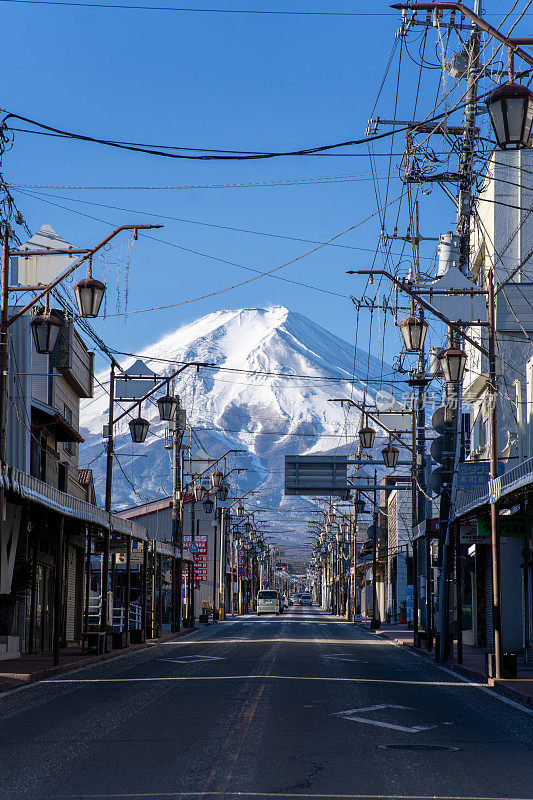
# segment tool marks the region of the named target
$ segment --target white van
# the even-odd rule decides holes
[[[280,597],[277,591],[272,589],[266,589],[264,590],[260,590],[257,595],[257,614],[258,616],[263,613],[274,613],[279,615],[281,612],[281,606]]]

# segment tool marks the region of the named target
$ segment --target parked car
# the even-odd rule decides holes
[[[279,615],[283,610],[282,601],[278,591],[271,589],[264,590],[260,590],[257,595],[256,608],[258,616],[264,613],[273,613]]]
[[[312,599],[310,594],[302,593],[300,596],[300,605],[307,605],[311,606],[312,604]]]

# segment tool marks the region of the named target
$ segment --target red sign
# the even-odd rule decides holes
[[[194,584],[195,588],[199,588],[199,581],[207,581],[208,559],[208,534],[197,534],[194,539],[195,543],[198,548],[198,552],[193,554],[194,566]],[[191,534],[183,534],[183,549],[188,550],[191,544]]]

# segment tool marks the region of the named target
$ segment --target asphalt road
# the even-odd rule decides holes
[[[400,647],[313,608],[293,608],[280,617],[254,616],[210,626],[181,639],[65,674],[0,697],[0,798],[39,798],[159,800],[167,797],[188,800],[234,800],[406,798],[533,798],[533,715],[499,698],[485,688],[464,681]]]

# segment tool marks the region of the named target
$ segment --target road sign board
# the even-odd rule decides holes
[[[285,455],[285,495],[334,495],[348,498],[350,489],[347,477],[347,456],[330,456],[324,455],[312,456]]]

